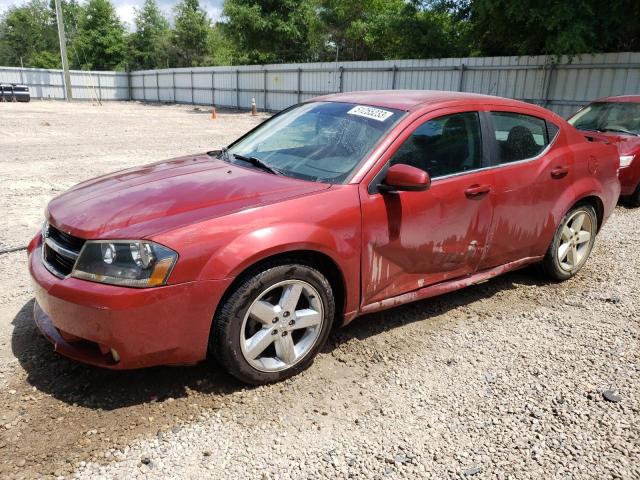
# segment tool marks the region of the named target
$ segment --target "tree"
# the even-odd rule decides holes
[[[81,11],[76,34],[71,46],[73,56],[83,69],[106,70],[120,70],[124,69],[126,50],[125,32],[122,24],[117,16],[114,8],[109,0],[89,0],[85,8]]]
[[[168,66],[171,46],[171,34],[168,22],[158,7],[156,0],[145,0],[142,10],[136,9],[135,20],[136,31],[129,38],[129,45],[130,65],[132,69],[142,69],[165,68]]]
[[[175,55],[171,65],[181,67],[200,66],[206,64],[209,36],[211,28],[211,23],[205,11],[201,8],[198,0],[183,0],[175,7],[175,27],[173,33],[173,45],[175,49]]]
[[[57,48],[57,34],[55,28],[55,20],[46,0],[32,0],[21,7],[10,8],[5,14],[0,22],[0,64],[7,65],[20,66],[22,62],[26,66],[38,66],[55,67],[59,65],[52,61],[52,57],[42,64],[43,52],[54,52]]]
[[[576,0],[572,2],[561,0],[550,0],[543,2],[532,0],[472,0],[469,6],[470,19],[477,48],[483,55],[499,55],[574,54],[596,52],[625,51],[637,51],[640,47],[640,3],[636,0],[613,0],[609,2],[603,2],[596,0]]]
[[[311,0],[226,0],[224,4],[223,13],[226,18],[225,33],[237,49],[239,54],[238,61],[242,63],[273,63],[303,61],[308,60],[311,55],[311,47],[310,33],[315,17],[315,7]]]

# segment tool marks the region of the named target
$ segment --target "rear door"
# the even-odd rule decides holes
[[[486,154],[482,139],[482,130],[479,112],[457,109],[421,117],[405,130],[389,149],[383,162],[385,166],[368,186],[365,181],[361,186],[361,203],[363,222],[362,275],[362,300],[364,305],[406,293],[442,281],[467,275],[475,271],[484,256],[492,220],[494,188],[492,170],[484,170]],[[398,163],[407,164],[427,171],[433,179],[429,190],[421,192],[380,193],[374,186],[383,180],[386,167]]]
[[[540,238],[555,229],[555,221],[551,211],[565,190],[571,187],[575,176],[573,155],[569,154],[566,149],[554,148],[559,132],[558,127],[542,118],[522,112],[496,109],[485,113],[490,133],[488,140],[493,143],[491,161],[495,175],[495,211],[488,252],[480,267],[482,269],[493,267],[528,257],[542,255]]]

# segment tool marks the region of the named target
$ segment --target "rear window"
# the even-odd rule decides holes
[[[540,118],[528,115],[510,112],[490,112],[490,117],[492,121],[498,148],[498,162],[502,164],[532,158],[540,154],[550,143],[549,138],[553,139],[559,130],[557,126],[551,124]],[[550,135],[549,126],[554,136]]]

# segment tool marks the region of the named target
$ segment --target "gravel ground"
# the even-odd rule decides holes
[[[534,478],[640,478],[640,312],[640,251],[636,248],[640,211],[619,207],[599,236],[592,258],[578,277],[561,284],[550,283],[531,270],[516,272],[458,292],[361,318],[335,333],[315,364],[300,376],[277,385],[246,389],[211,363],[189,368],[160,368],[131,372],[109,372],[74,363],[56,355],[37,333],[30,316],[32,301],[23,251],[0,256],[0,478],[54,476],[89,478]],[[50,196],[81,179],[122,167],[209,148],[226,142],[257,121],[245,114],[228,114],[215,123],[205,115],[192,115],[191,107],[160,107],[135,104],[75,105],[35,103],[20,109],[21,105],[0,106],[0,120],[16,136],[0,137],[0,223],[0,242],[8,246],[24,244],[39,222],[43,205]],[[30,139],[18,146],[16,137],[24,128]],[[48,121],[46,143],[41,137],[39,124]],[[157,135],[176,126],[172,135]]]

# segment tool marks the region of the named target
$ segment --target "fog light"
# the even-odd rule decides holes
[[[111,350],[111,354],[113,358],[113,359],[117,364],[120,360],[120,357],[118,353],[115,349],[112,348]]]

